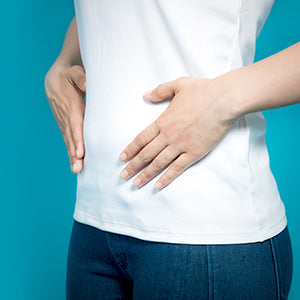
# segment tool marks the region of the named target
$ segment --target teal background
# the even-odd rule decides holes
[[[0,217],[0,299],[52,299],[64,299],[65,291],[66,258],[76,196],[76,175],[71,173],[65,145],[44,93],[44,76],[59,53],[68,26],[74,14],[73,0],[56,0],[40,1],[34,0],[16,1],[3,1],[0,20],[1,40],[1,77],[2,113],[0,121],[1,129],[1,189],[2,193]],[[300,104],[264,112],[267,122],[266,140],[269,151],[272,170],[278,185],[281,196],[285,204],[294,252],[294,276],[289,300],[300,300],[300,241],[298,231],[300,222],[299,213],[300,203],[299,180],[300,154],[299,124]],[[300,2],[295,0],[277,0],[258,40],[257,47],[256,60],[260,60],[285,48],[298,41],[300,36],[299,20]]]

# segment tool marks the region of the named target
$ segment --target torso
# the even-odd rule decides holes
[[[273,0],[216,0],[212,1],[198,0],[153,0],[147,1],[129,0],[125,1],[75,0],[76,15],[82,56],[87,78],[86,108],[84,123],[84,139],[86,151],[83,170],[78,174],[77,196],[74,216],[77,220],[102,229],[148,240],[181,243],[207,244],[240,243],[262,241],[280,232],[286,225],[285,211],[272,173],[269,166],[269,158],[264,136],[266,128],[265,119],[261,112],[248,114],[238,119],[219,144],[205,157],[193,165],[161,191],[155,191],[154,186],[158,176],[140,189],[134,188],[132,182],[134,178],[124,181],[119,177],[124,164],[119,161],[119,154],[134,137],[156,119],[168,107],[168,102],[153,104],[143,99],[143,93],[159,84],[186,75],[204,78],[211,78],[253,62],[256,39],[273,4]]]

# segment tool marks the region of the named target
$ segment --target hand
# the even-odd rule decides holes
[[[45,89],[46,95],[53,113],[64,139],[67,149],[72,172],[76,173],[80,172],[83,166],[83,160],[85,152],[83,137],[83,123],[85,108],[85,104],[84,95],[86,90],[85,81],[85,71],[80,65],[68,66],[64,66],[55,62],[48,72],[45,77]]]
[[[230,98],[226,96],[226,90],[220,81],[212,79],[204,79],[188,76],[184,76],[172,81],[158,85],[155,89],[144,94],[144,97],[155,102],[171,97],[172,99],[168,107],[160,116],[160,117],[139,134],[135,138],[123,151],[120,156],[121,161],[132,161],[121,171],[121,178],[128,179],[144,168],[146,169],[132,182],[138,187],[144,185],[170,165],[169,169],[162,175],[155,185],[156,189],[161,189],[170,183],[190,166],[197,161],[202,158],[213,149],[238,118],[232,111],[230,103]]]

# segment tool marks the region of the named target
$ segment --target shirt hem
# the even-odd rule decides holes
[[[261,242],[273,237],[283,231],[287,225],[287,220],[285,215],[281,220],[272,226],[264,230],[257,232],[247,232],[225,233],[220,232],[216,233],[215,232],[205,233],[201,232],[197,233],[185,232],[177,233],[179,232],[168,232],[149,230],[142,228],[137,228],[131,225],[124,224],[120,224],[106,220],[100,220],[91,215],[81,211],[75,210],[73,217],[76,221],[98,228],[98,229],[114,233],[125,235],[147,241],[183,244],[239,244]]]

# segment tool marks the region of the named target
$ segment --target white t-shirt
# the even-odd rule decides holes
[[[275,0],[110,0],[75,0],[75,6],[81,53],[86,73],[87,86],[84,125],[85,156],[83,169],[77,176],[77,194],[74,217],[78,221],[108,231],[128,235],[145,240],[178,243],[201,244],[224,244],[262,241],[281,232],[287,224],[285,209],[280,197],[276,182],[270,169],[268,152],[265,142],[266,123],[262,112],[246,114],[237,120],[218,145],[207,155],[185,171],[170,184],[160,191],[153,187],[161,173],[140,189],[133,186],[134,177],[124,181],[119,174],[126,164],[119,161],[119,154],[132,140],[139,133],[155,120],[168,107],[169,101],[155,104],[144,100],[143,92],[184,75],[202,78],[212,78],[236,68],[253,63],[256,40]]]

